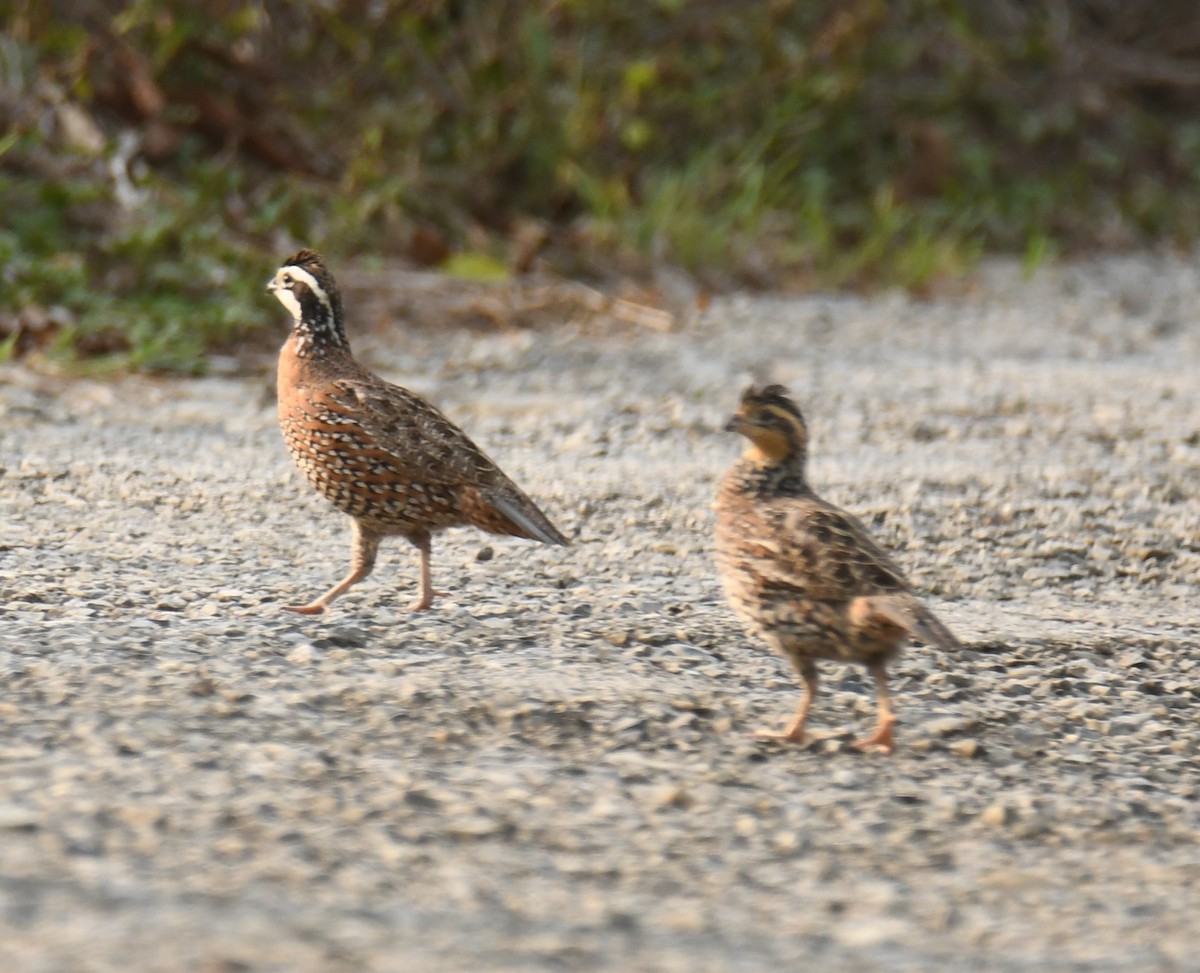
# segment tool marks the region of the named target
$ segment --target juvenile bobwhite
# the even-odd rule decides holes
[[[280,353],[277,377],[278,412],[282,433],[294,461],[310,482],[329,502],[352,518],[352,562],[349,574],[321,596],[303,606],[288,606],[286,610],[315,615],[372,571],[382,537],[403,536],[420,551],[420,594],[412,609],[428,610],[434,597],[430,568],[431,534],[445,528],[471,525],[488,532],[561,545],[570,543],[542,512],[454,423],[416,394],[378,378],[354,360],[344,330],[342,303],[336,284],[317,252],[304,248],[287,259],[266,287],[294,316],[293,328]]]
[[[806,480],[807,430],[803,417],[781,385],[746,389],[737,410],[724,428],[747,437],[750,445],[723,478],[715,501],[717,566],[730,603],[745,625],[794,665],[806,687],[794,717],[783,732],[760,731],[759,737],[804,742],[806,718],[818,688],[817,659],[862,662],[872,674],[878,693],[878,721],[875,733],[853,745],[858,749],[892,750],[894,717],[889,703],[885,666],[911,637],[949,651],[959,646],[953,634],[916,598],[899,568],[873,541],[860,521],[817,496]]]

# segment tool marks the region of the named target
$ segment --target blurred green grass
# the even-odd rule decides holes
[[[709,0],[653,0],[631,6],[588,0],[416,2],[309,2],[9,0],[0,45],[0,284],[0,351],[21,351],[23,322],[53,320],[53,347],[64,356],[102,356],[114,365],[183,371],[203,369],[204,352],[278,319],[261,286],[286,250],[297,243],[318,245],[341,263],[358,256],[402,258],[459,274],[521,272],[521,226],[539,225],[539,261],[553,272],[593,280],[648,276],[662,263],[684,267],[707,288],[924,287],[963,275],[986,250],[1018,254],[1031,267],[1063,251],[1194,239],[1200,226],[1200,82],[1200,13],[1189,4],[1082,0],[859,0],[731,4]]]

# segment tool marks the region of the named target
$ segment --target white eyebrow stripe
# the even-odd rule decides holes
[[[305,283],[318,300],[327,308],[332,306],[324,289],[312,274],[300,267],[292,265],[283,268],[284,273],[289,273],[295,278]]]

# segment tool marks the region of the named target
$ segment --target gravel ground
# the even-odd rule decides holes
[[[435,540],[435,582],[448,593],[429,614],[405,615],[416,577],[416,553],[393,541],[373,575],[316,620],[278,610],[322,591],[347,568],[348,525],[300,481],[280,443],[268,379],[64,381],[5,366],[0,462],[0,951],[5,971],[260,973],[274,971],[1200,970],[1200,618],[1200,384],[1199,271],[1178,259],[1140,257],[1055,268],[1026,281],[1009,264],[987,264],[973,294],[952,300],[731,297],[677,334],[561,326],[502,334],[409,332],[350,321],[363,358],[388,377],[428,394],[461,423],[577,542],[567,551],[458,531]],[[967,647],[956,658],[913,647],[892,670],[900,749],[890,758],[848,750],[874,717],[870,682],[863,670],[828,664],[808,748],[754,741],[751,730],[785,721],[798,691],[788,667],[743,635],[722,597],[710,558],[711,493],[739,445],[719,428],[751,376],[786,382],[809,414],[817,489],[867,520]]]

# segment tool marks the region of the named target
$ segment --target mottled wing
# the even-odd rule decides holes
[[[490,532],[532,538],[548,544],[567,545],[568,540],[535,505],[463,431],[432,405],[408,390],[385,383],[343,379],[333,383],[327,394],[356,416],[375,454],[394,478],[433,487],[442,486],[456,490],[457,505],[468,521]]]
[[[922,642],[949,650],[959,648],[959,642],[944,624],[918,600],[899,566],[879,547],[862,523],[851,515],[817,498],[782,498],[767,505],[766,515],[772,522],[772,530],[780,545],[772,567],[762,571],[767,586],[802,591],[806,598],[820,602],[837,602],[872,596],[897,596],[883,601],[891,603],[898,613],[896,620]]]
[[[759,515],[765,519],[767,529],[759,534],[770,541],[757,541],[753,546],[761,547],[759,571],[767,583],[773,586],[792,587],[817,601],[839,601],[863,595],[912,591],[899,566],[875,542],[861,523],[850,515],[816,498],[778,498],[763,505]]]
[[[341,379],[330,384],[323,392],[343,413],[354,417],[367,443],[396,478],[422,483],[451,486],[488,484],[504,477],[497,467],[470,439],[467,435],[438,410],[419,396],[403,388],[384,383],[370,383],[349,379]]]

